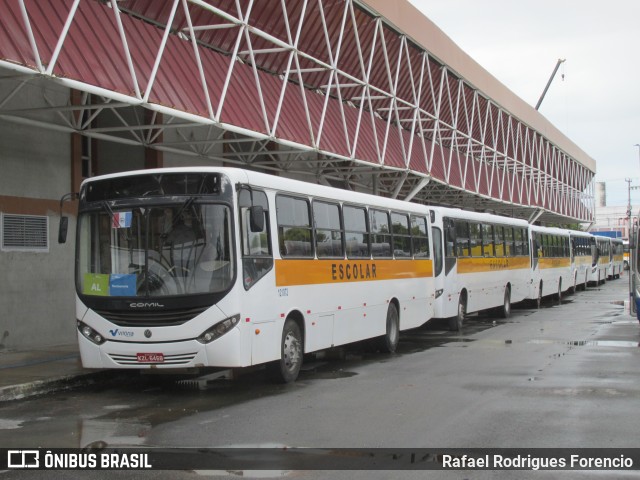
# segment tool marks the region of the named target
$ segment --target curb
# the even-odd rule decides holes
[[[36,380],[22,384],[0,387],[0,403],[13,401],[56,392],[69,390],[83,386],[95,384],[102,380],[105,380],[113,376],[113,372],[102,370],[97,370],[88,372],[61,376],[43,380]]]

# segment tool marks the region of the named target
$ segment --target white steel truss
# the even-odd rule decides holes
[[[175,0],[171,2],[74,0],[68,3],[53,45],[46,46],[41,20],[51,8],[44,3],[20,0],[17,19],[25,36],[15,39],[29,58],[12,58],[0,47],[0,119],[85,135],[89,137],[234,164],[255,166],[268,171],[311,176],[323,183],[415,201],[488,211],[526,218],[539,217],[546,222],[593,221],[593,172],[486,96],[425,50],[356,0],[227,1]],[[120,57],[114,86],[73,70],[72,46],[82,31],[87,45],[99,39],[88,34],[99,27],[110,34],[102,38],[102,49],[84,49],[97,63]],[[18,92],[28,84],[41,85],[45,107],[30,108],[15,101]],[[47,98],[47,90],[53,88],[82,91],[81,99],[61,104]],[[157,43],[144,47],[141,41],[153,29]],[[177,66],[185,67],[186,85],[180,85]],[[241,111],[251,105],[253,115]],[[168,80],[167,71],[176,75]]]

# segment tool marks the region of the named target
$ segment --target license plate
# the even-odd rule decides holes
[[[137,353],[137,361],[140,363],[164,363],[164,357],[163,353]]]

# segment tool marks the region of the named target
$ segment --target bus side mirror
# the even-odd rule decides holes
[[[66,243],[68,228],[69,218],[67,217],[61,217],[60,219],[58,235],[58,244],[62,244]]]
[[[254,205],[249,208],[249,216],[250,228],[251,232],[256,233],[262,232],[264,229],[264,210],[262,206],[258,205]]]
[[[76,200],[79,198],[79,194],[74,192],[63,195],[60,200],[59,207],[60,215],[60,219],[58,235],[58,243],[62,244],[66,243],[68,229],[68,225],[69,221],[68,217],[63,216],[63,206],[64,202]]]

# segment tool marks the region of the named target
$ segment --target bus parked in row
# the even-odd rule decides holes
[[[82,365],[88,368],[120,368],[193,371],[203,367],[245,367],[267,363],[274,376],[285,383],[296,380],[305,354],[368,339],[380,350],[395,352],[401,331],[418,327],[433,318],[447,319],[451,330],[460,330],[467,314],[486,310],[508,318],[513,303],[531,299],[538,308],[544,295],[562,296],[564,291],[616,274],[617,243],[587,233],[533,226],[522,220],[452,208],[426,206],[233,168],[196,167],[143,170],[89,178],[80,187],[76,236],[76,319]],[[62,219],[60,241],[65,239]]]
[[[450,329],[456,331],[461,329],[466,314],[493,308],[503,319],[511,314],[511,304],[521,301],[528,297],[530,286],[530,269],[528,225],[526,221],[482,213],[468,212],[460,209],[442,208],[431,208],[436,213],[433,219],[434,239],[436,235],[435,230],[444,232],[444,268],[435,273],[435,287],[438,294],[435,307],[435,318],[449,318]]]
[[[573,281],[571,264],[570,231],[557,228],[550,228],[532,225],[530,227],[532,243],[534,250],[532,254],[532,293],[531,298],[535,300],[537,306],[539,307],[544,296],[551,294],[560,302],[562,293],[569,288]]]
[[[398,343],[399,331],[420,326],[433,317],[435,294],[431,249],[429,212],[421,205],[336,189],[238,169],[186,168],[149,170],[96,177],[85,181],[81,187],[76,242],[77,325],[83,366],[90,368],[190,368],[198,366],[241,367],[272,362],[274,372],[285,383],[296,379],[305,353],[379,336],[380,348],[393,353]]]
[[[611,246],[611,238],[603,236],[594,235],[592,238],[592,266],[589,281],[590,284],[599,285],[605,282],[612,267]]]
[[[587,232],[573,230],[569,230],[571,253],[571,259],[573,286],[571,290],[573,294],[577,289],[586,290],[589,280],[592,266],[593,255],[592,248],[592,237],[594,236]]]
[[[622,273],[625,269],[624,260],[624,244],[622,238],[611,238],[611,250],[610,254],[611,258],[611,272],[608,278],[614,279],[618,279]]]

